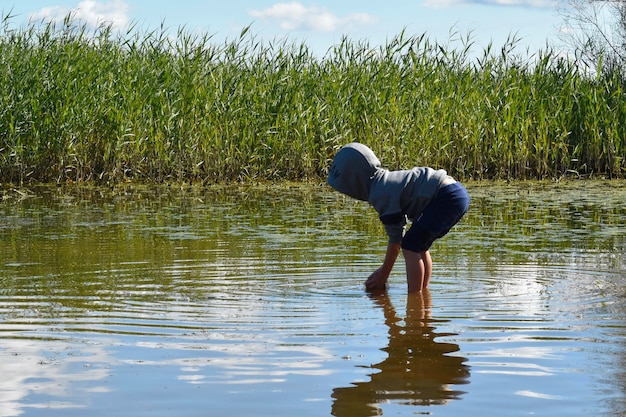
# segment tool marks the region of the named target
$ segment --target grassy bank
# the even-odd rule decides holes
[[[576,65],[560,59],[549,50],[526,58],[516,55],[514,39],[500,50],[487,49],[479,59],[471,56],[468,49],[450,49],[425,37],[400,34],[385,46],[373,48],[366,43],[346,39],[320,58],[303,45],[284,42],[262,43],[249,33],[226,43],[213,42],[211,37],[161,31],[117,35],[105,26],[94,33],[68,20],[63,24],[33,25],[15,30],[7,17],[0,32],[0,182],[56,182],[75,181],[208,182],[253,179],[298,179],[323,177],[331,157],[342,144],[358,140],[371,146],[387,167],[394,169],[422,165],[443,167],[458,178],[542,178],[598,174],[626,177],[626,101],[622,74],[593,78],[577,72]]]

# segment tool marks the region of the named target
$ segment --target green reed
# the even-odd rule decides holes
[[[622,177],[626,174],[626,105],[623,73],[593,77],[580,73],[575,64],[548,50],[526,57],[516,54],[514,38],[498,50],[489,45],[478,58],[472,55],[472,39],[463,39],[460,48],[432,42],[425,36],[409,36],[403,32],[381,47],[346,38],[319,58],[304,44],[261,41],[246,28],[239,38],[219,43],[207,35],[192,35],[183,28],[173,35],[163,28],[143,33],[133,28],[121,34],[104,25],[93,32],[68,18],[61,24],[31,24],[24,28],[14,29],[8,16],[0,33],[0,182],[55,182],[76,181],[213,182],[256,179],[322,179],[335,152],[345,143],[358,140],[371,146],[389,169],[426,165],[444,168],[459,178],[550,178],[571,174]]]

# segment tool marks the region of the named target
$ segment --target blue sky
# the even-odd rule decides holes
[[[399,0],[389,1],[373,0],[286,0],[232,0],[220,1],[200,0],[158,1],[150,0],[0,0],[0,8],[5,16],[10,10],[15,16],[11,22],[22,24],[31,19],[40,20],[61,19],[71,11],[89,24],[106,21],[122,29],[131,22],[143,29],[156,29],[163,23],[174,32],[183,25],[188,31],[212,34],[216,40],[236,39],[244,26],[251,25],[251,33],[265,40],[284,39],[307,43],[314,52],[322,54],[345,35],[354,40],[368,40],[372,46],[382,44],[403,30],[412,35],[427,34],[430,39],[445,43],[450,39],[450,32],[456,32],[465,36],[469,31],[479,51],[490,42],[499,47],[514,33],[520,40],[518,50],[525,53],[526,47],[532,52],[545,48],[546,42],[557,43],[562,18],[557,9],[555,0]]]

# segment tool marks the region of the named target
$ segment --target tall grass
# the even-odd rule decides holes
[[[208,182],[254,179],[316,179],[324,176],[332,156],[345,142],[360,141],[372,146],[386,166],[395,169],[421,165],[442,167],[460,178],[537,178],[597,174],[619,177],[626,175],[626,105],[623,73],[592,78],[577,71],[576,63],[563,60],[550,50],[524,57],[516,55],[514,38],[498,50],[489,45],[480,57],[473,56],[471,38],[455,48],[430,41],[428,37],[399,34],[385,45],[375,47],[345,38],[320,58],[304,44],[260,41],[246,28],[238,39],[218,43],[207,35],[192,35],[183,28],[172,36],[165,28],[143,33],[132,30],[120,35],[105,25],[94,32],[68,18],[63,23],[32,24],[16,30],[7,16],[0,31],[0,182],[128,181],[165,182],[169,181]]]

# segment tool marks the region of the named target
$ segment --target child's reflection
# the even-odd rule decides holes
[[[371,367],[379,371],[371,374],[370,382],[357,382],[353,386],[333,389],[332,415],[342,417],[354,416],[359,417],[380,415],[383,413],[376,404],[390,402],[408,405],[423,405],[444,404],[453,399],[457,399],[465,392],[454,389],[450,386],[469,383],[469,366],[465,365],[466,358],[448,355],[459,350],[458,345],[452,343],[436,342],[434,338],[453,335],[449,333],[435,333],[434,321],[431,317],[431,297],[427,288],[418,293],[412,293],[408,295],[404,325],[400,323],[402,319],[398,317],[386,293],[372,296],[376,305],[383,309],[386,323],[389,328],[389,346],[383,349],[388,355],[387,359]]]

